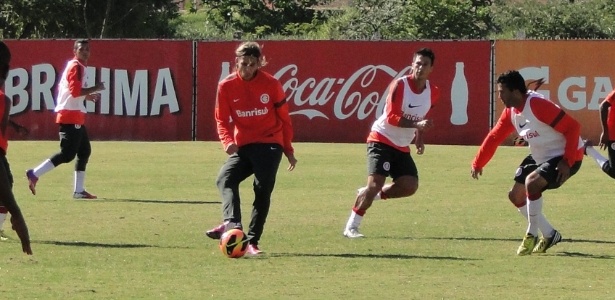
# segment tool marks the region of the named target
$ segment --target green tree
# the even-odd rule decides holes
[[[156,38],[173,37],[175,32],[172,20],[178,17],[178,5],[172,0],[58,0],[53,1],[43,0],[3,0],[0,4],[0,38],[73,38],[77,37],[100,38]]]
[[[493,24],[489,8],[491,1],[426,0],[358,0],[351,2],[350,8],[343,14],[330,20],[327,24],[328,28],[323,29],[330,33],[332,38],[368,39],[477,39],[484,38],[489,34]]]
[[[211,15],[211,19],[217,21],[215,25],[221,30],[226,30],[239,31],[260,37],[268,35],[280,35],[297,34],[297,31],[312,30],[319,24],[325,21],[326,18],[322,12],[313,8],[318,5],[322,5],[331,2],[331,0],[202,0],[202,4],[206,7],[207,13]]]
[[[497,25],[495,35],[501,37],[545,39],[584,39],[611,38],[615,37],[613,25],[615,21],[615,3],[611,0],[591,0],[574,2],[562,0],[556,1],[552,0],[542,3],[527,0],[516,5],[507,5],[507,3],[497,3],[494,7]]]

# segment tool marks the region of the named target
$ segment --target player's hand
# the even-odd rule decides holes
[[[423,131],[431,128],[432,126],[433,128],[433,121],[429,119],[425,119],[418,122],[416,122],[416,129]]]
[[[19,135],[24,136],[30,135],[29,134],[29,130],[25,127],[11,120],[9,120],[9,123]]]
[[[17,216],[12,214],[11,217],[11,221],[13,230],[15,230],[21,242],[23,252],[29,255],[33,254],[32,252],[30,240],[27,226],[23,217],[21,214],[17,214]]]
[[[609,141],[608,140],[608,134],[606,134],[603,132],[600,137],[599,144],[600,149],[602,150],[606,150],[608,146]]]
[[[290,171],[294,170],[296,165],[298,161],[295,157],[294,154],[291,154],[287,156],[289,163],[289,168],[288,166],[287,170]]]
[[[423,154],[425,149],[425,145],[423,141],[417,141],[415,145],[416,145],[416,152],[418,155],[422,155]]]
[[[230,144],[226,147],[225,152],[229,155],[235,154],[238,150],[238,146],[236,144],[232,143],[233,144]]]
[[[95,93],[93,94],[89,94],[85,96],[85,100],[95,102],[99,101],[101,98],[101,94],[99,93]]]
[[[557,181],[560,185],[564,183],[570,176],[570,168],[568,164],[565,160],[561,159],[556,168],[558,172],[557,179]]]
[[[476,179],[478,180],[480,175],[481,177],[482,175],[482,169],[472,168],[471,170],[471,174],[472,178]]]

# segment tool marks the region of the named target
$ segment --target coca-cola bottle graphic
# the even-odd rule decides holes
[[[220,72],[219,82],[226,78],[230,73],[230,62],[224,61],[223,61],[221,65],[221,74]]]
[[[456,69],[454,78],[452,82],[451,91],[451,101],[452,111],[451,115],[450,120],[453,125],[465,125],[468,121],[468,116],[467,111],[469,98],[467,81],[464,72],[464,62],[456,62]]]

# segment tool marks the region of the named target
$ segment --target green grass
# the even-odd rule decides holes
[[[515,252],[527,225],[506,198],[515,169],[527,152],[526,148],[501,146],[478,182],[470,178],[470,163],[478,147],[428,145],[424,156],[415,156],[421,179],[418,193],[410,198],[376,202],[367,214],[361,227],[366,239],[349,240],[342,237],[341,232],[349,214],[355,190],[366,181],[365,144],[296,143],[298,163],[296,171],[286,172],[287,160],[282,162],[268,222],[260,245],[268,255],[256,258],[226,259],[220,252],[215,242],[204,237],[202,232],[220,222],[221,208],[214,182],[225,155],[217,142],[142,143],[138,142],[94,142],[87,180],[87,189],[105,199],[97,201],[72,201],[72,165],[63,165],[42,177],[37,187],[38,195],[30,195],[23,172],[58,150],[57,142],[11,142],[9,158],[15,179],[15,193],[29,224],[34,254],[31,258],[22,254],[14,232],[7,230],[12,240],[0,243],[0,293],[4,299],[407,299],[615,299],[615,246],[613,209],[613,180],[604,175],[591,159],[586,159],[580,172],[560,189],[545,193],[545,213],[566,239],[543,255],[516,257]],[[247,221],[251,200],[251,183],[249,179],[242,185],[243,209]]]

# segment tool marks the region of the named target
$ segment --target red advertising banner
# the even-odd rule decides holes
[[[495,48],[496,75],[510,69],[518,69],[527,81],[544,78],[545,82],[537,91],[559,105],[578,120],[582,125],[582,137],[598,141],[601,132],[601,128],[598,109],[600,103],[613,89],[613,67],[615,63],[615,43],[606,40],[590,41],[496,41]],[[502,103],[498,99],[496,114],[499,115],[503,109]],[[589,48],[596,55],[589,55]]]
[[[87,102],[88,114],[86,124],[91,140],[138,140],[147,141],[188,140],[192,139],[193,85],[193,41],[129,40],[90,40],[91,55],[88,65],[88,86],[93,86],[95,81],[105,81],[106,90],[102,92],[102,99],[96,103]],[[13,54],[9,77],[5,85],[5,93],[14,100],[11,109],[11,118],[30,129],[29,139],[58,140],[58,127],[55,123],[55,114],[53,110],[55,106],[56,86],[67,62],[73,57],[73,40],[7,40],[6,42]],[[14,134],[13,139],[22,138]]]
[[[393,79],[407,74],[415,51],[422,47],[433,48],[436,57],[430,81],[441,89],[440,101],[430,114],[436,126],[426,135],[426,143],[472,145],[479,144],[490,127],[490,118],[491,45],[489,41],[437,41],[397,42],[379,41],[375,42],[355,41],[262,41],[263,52],[269,64],[262,69],[272,74],[281,81],[288,97],[295,133],[295,141],[324,142],[364,142],[374,120],[383,113],[388,85]],[[240,42],[197,42],[197,121],[196,136],[198,140],[217,140],[214,112],[217,82],[234,70],[234,51]]]

